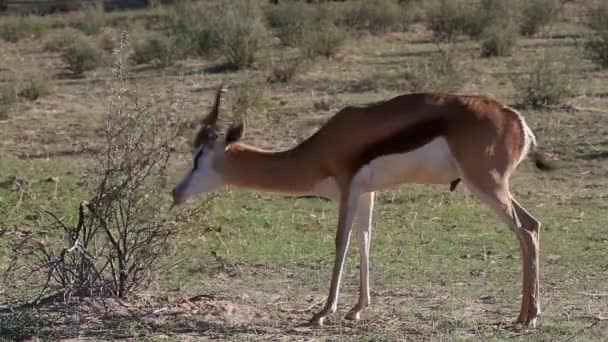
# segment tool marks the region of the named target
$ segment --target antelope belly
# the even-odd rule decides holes
[[[450,151],[449,146],[444,138],[440,137],[417,149],[403,154],[393,154],[380,157],[373,160],[366,166],[370,168],[370,174],[367,186],[367,191],[373,191],[387,188],[406,183],[433,184],[448,184],[459,177],[456,163]]]

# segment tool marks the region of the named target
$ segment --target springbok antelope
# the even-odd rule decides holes
[[[514,199],[509,189],[509,177],[532,149],[537,166],[542,169],[547,165],[536,150],[536,139],[521,114],[491,98],[484,96],[420,93],[403,95],[370,105],[344,108],[332,117],[314,134],[294,148],[279,152],[267,151],[238,142],[243,132],[243,123],[232,124],[220,140],[217,123],[222,90],[220,86],[211,110],[204,119],[195,140],[193,167],[172,192],[174,204],[182,203],[195,194],[212,191],[227,185],[261,190],[327,197],[340,200],[339,218],[335,243],[336,253],[329,294],[324,308],[312,317],[310,324],[323,325],[325,318],[336,310],[342,272],[352,226],[356,217],[360,260],[359,301],[347,315],[347,319],[359,320],[361,312],[370,304],[369,269],[369,254],[374,192],[406,183],[451,184],[452,191],[460,180],[484,203],[493,209],[518,238],[523,265],[523,296],[517,322],[534,327],[540,313],[539,296],[539,243],[540,223]]]

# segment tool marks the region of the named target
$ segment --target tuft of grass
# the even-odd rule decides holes
[[[216,24],[218,32],[221,32],[219,45],[221,54],[226,58],[229,65],[238,69],[242,69],[251,66],[262,57],[268,46],[269,35],[263,20],[261,9],[258,3],[253,0],[238,0],[231,1],[229,5],[222,7],[218,18],[220,18]]]
[[[71,44],[75,41],[79,41],[84,39],[84,36],[81,31],[75,29],[70,27],[67,27],[62,29],[54,30],[49,35],[45,41],[43,47],[45,51],[54,52],[60,52],[67,48]]]
[[[4,82],[0,84],[0,104],[3,105],[9,105],[15,102],[18,98],[18,90],[15,82]]]
[[[548,25],[555,21],[558,17],[562,7],[562,4],[560,0],[529,0],[524,3],[522,14],[522,20],[520,28],[520,33],[526,36],[531,36],[539,32],[543,27]]]
[[[608,68],[608,3],[604,3],[591,9],[590,14],[590,20],[589,25],[593,33],[587,40],[584,45],[586,55],[597,65],[602,68]]]
[[[232,67],[240,69],[248,67],[259,61],[264,54],[269,42],[269,35],[263,20],[262,13],[259,3],[253,0],[236,0],[215,5],[207,4],[203,5],[190,1],[180,2],[169,15],[168,26],[168,33],[175,41],[176,48],[186,54],[192,54],[205,55],[213,53],[217,53],[227,58],[227,63]]]
[[[426,14],[426,20],[428,28],[432,30],[434,39],[444,42],[453,42],[462,34],[468,31],[471,24],[470,18],[470,14],[473,9],[471,5],[464,0],[435,0],[427,7]]]
[[[34,101],[46,95],[51,94],[54,90],[54,85],[50,80],[44,77],[43,73],[39,72],[22,72],[15,77],[10,79],[6,82],[0,84],[0,105],[9,105],[15,102],[19,99],[25,99],[30,101]]]
[[[231,100],[231,106],[230,104],[231,111],[235,119],[245,120],[249,111],[256,111],[263,107],[266,100],[266,92],[267,84],[262,84],[250,81],[247,80],[239,85],[236,90],[234,97]]]
[[[32,16],[21,16],[17,17],[3,17],[0,23],[0,39],[9,42],[16,42],[22,39],[33,37],[38,37],[42,35],[48,27],[47,22],[38,17]]]
[[[512,76],[511,79],[519,98],[524,106],[537,109],[559,104],[566,98],[574,95],[573,85],[566,66],[548,55],[544,55],[533,67],[529,73],[518,76]]]
[[[141,64],[152,63],[160,67],[166,67],[172,64],[175,60],[181,56],[175,44],[174,40],[162,35],[156,35],[135,43],[133,45],[133,53],[131,57],[136,64]]]
[[[481,57],[504,56],[510,56],[517,44],[518,36],[518,32],[517,27],[508,23],[497,23],[485,29],[482,34],[481,51]]]
[[[476,4],[469,3],[462,5],[465,13],[461,14],[462,27],[461,32],[473,38],[487,38],[486,33],[500,26],[519,27],[521,20],[522,5],[521,0],[513,0],[506,2],[503,0],[482,0]]]
[[[37,75],[30,75],[24,79],[19,82],[17,96],[31,101],[35,101],[39,98],[52,93],[54,89],[53,84],[48,80]]]
[[[99,39],[98,43],[100,48],[107,53],[111,53],[116,50],[119,46],[119,44],[116,32],[112,30],[108,29],[109,30],[105,30]]]
[[[309,33],[301,49],[304,56],[308,58],[314,58],[318,56],[322,56],[329,58],[335,55],[341,48],[346,41],[348,35],[344,29],[328,21],[323,21],[315,31]]]
[[[353,2],[345,11],[343,22],[348,28],[357,30],[366,29],[372,32],[377,33],[402,30],[405,26],[406,22],[406,17],[404,8],[400,6],[398,1],[394,0],[366,0]]]
[[[72,27],[73,26],[81,31],[87,35],[92,35],[100,33],[102,29],[106,26],[108,20],[105,12],[103,6],[103,4],[99,2],[95,2],[86,6],[84,6],[78,19],[72,23]]]
[[[266,13],[266,18],[271,28],[275,29],[276,33],[282,44],[289,46],[300,46],[305,39],[307,34],[314,29],[319,17],[319,12],[312,6],[304,2],[298,1],[286,1],[278,4],[279,5],[269,7]]]
[[[202,7],[200,3],[185,0],[179,2],[168,12],[167,27],[166,27],[168,35],[174,39],[177,48],[186,54],[195,55],[206,55],[219,49],[220,45],[220,32],[216,24],[220,19],[219,12],[217,7]]]
[[[82,75],[85,71],[95,70],[101,62],[101,52],[94,46],[84,39],[73,43],[64,50],[62,54],[62,59],[68,69],[75,75]]]
[[[456,56],[452,50],[448,49],[436,54],[432,57],[411,65],[406,72],[405,78],[409,83],[413,91],[426,91],[449,92],[455,91],[462,87],[468,80],[468,73],[464,66],[466,63],[463,59]]]
[[[286,83],[291,81],[297,74],[303,70],[305,63],[303,59],[299,58],[289,59],[285,58],[281,58],[278,60],[273,62],[270,70],[270,74],[267,80],[272,83]]]

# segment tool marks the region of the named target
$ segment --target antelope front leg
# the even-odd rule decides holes
[[[372,216],[374,200],[374,192],[361,195],[357,212],[356,224],[357,226],[357,234],[360,257],[360,273],[359,298],[357,303],[346,316],[346,319],[359,320],[361,312],[369,306],[370,302],[369,269],[369,252],[371,240]]]
[[[314,315],[310,322],[311,325],[315,325],[322,326],[326,317],[330,314],[336,311],[343,266],[349,242],[352,224],[357,207],[360,192],[356,186],[351,186],[351,189],[345,190],[341,196],[338,228],[335,242],[336,250],[335,262],[332,275],[329,293],[325,306],[321,311]]]

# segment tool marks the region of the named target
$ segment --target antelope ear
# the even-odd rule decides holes
[[[227,131],[225,137],[225,144],[228,145],[233,143],[241,139],[244,130],[244,126],[242,122],[230,126]]]

